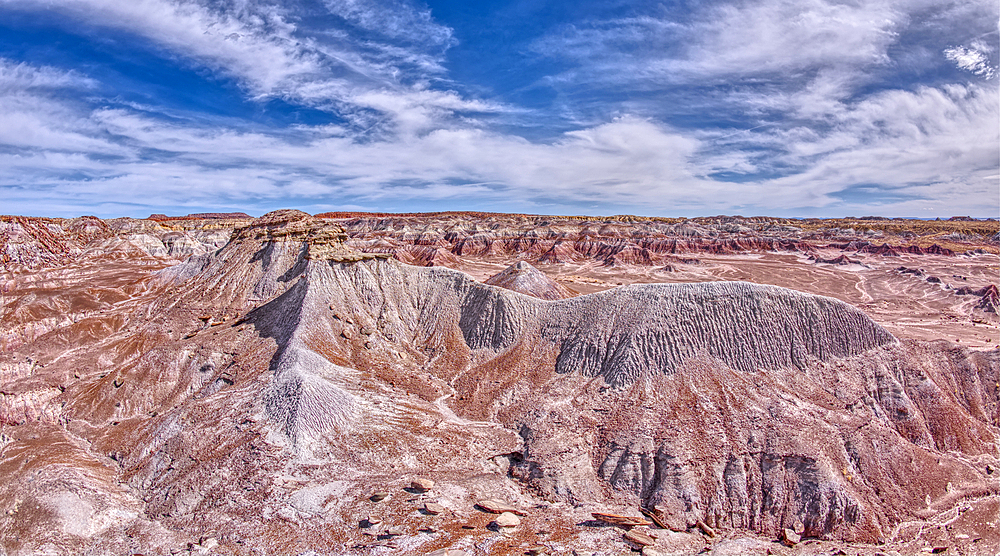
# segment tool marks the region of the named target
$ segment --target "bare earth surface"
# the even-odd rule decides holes
[[[240,213],[110,220],[0,217],[0,555],[43,554],[646,554],[996,554],[1000,549],[1000,318],[1000,226],[997,222],[858,220],[572,218],[463,213],[388,215],[278,211],[253,220]]]

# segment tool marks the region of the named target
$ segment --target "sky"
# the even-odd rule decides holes
[[[0,0],[0,213],[61,217],[89,214],[105,217],[239,210],[255,216],[281,207],[314,213],[339,210],[397,212],[467,210],[545,214],[696,216],[727,214],[814,217],[878,215],[893,217],[1000,216],[1000,6],[996,0],[691,0],[644,1],[176,0]]]

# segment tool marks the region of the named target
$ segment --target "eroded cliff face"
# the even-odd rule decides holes
[[[277,211],[235,230],[226,247],[142,277],[142,287],[103,309],[98,325],[67,324],[5,351],[9,358],[0,365],[3,444],[0,453],[0,547],[7,553],[164,553],[211,536],[219,553],[338,554],[379,547],[358,523],[375,514],[401,528],[392,540],[398,552],[418,554],[453,545],[501,555],[538,541],[540,528],[553,546],[581,550],[624,545],[611,529],[582,526],[592,510],[626,514],[645,507],[701,550],[699,522],[734,538],[760,535],[773,539],[786,527],[831,542],[919,544],[909,524],[931,524],[949,512],[988,515],[997,502],[1000,351],[976,352],[948,343],[899,342],[859,310],[835,299],[740,282],[633,286],[551,302],[486,284],[447,268],[413,266],[353,249],[339,225],[295,211]],[[522,527],[499,537],[472,505],[485,498],[502,498],[528,510]],[[984,523],[942,533],[972,552],[1000,548],[1000,537]],[[428,497],[399,490],[416,476],[435,480],[434,499],[449,511],[439,516],[415,511]],[[367,498],[382,488],[397,493],[377,505]]]

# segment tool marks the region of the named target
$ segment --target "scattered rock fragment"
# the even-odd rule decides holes
[[[792,547],[801,542],[801,536],[793,530],[788,528],[784,528],[782,532],[782,542],[787,546]]]
[[[494,499],[485,499],[477,502],[476,506],[481,509],[490,513],[500,514],[506,512],[523,516],[526,515],[524,511],[518,509],[511,505],[503,501]]]
[[[387,529],[385,534],[389,536],[401,536],[405,534],[405,531],[401,527],[395,526]]]
[[[417,491],[424,492],[431,490],[435,484],[432,480],[424,478],[416,478],[411,481],[410,488]]]
[[[437,503],[433,502],[428,502],[424,504],[423,509],[424,512],[430,515],[438,515],[444,512],[445,508],[441,505]]]
[[[385,491],[376,491],[371,495],[369,499],[373,502],[379,502],[389,497],[390,493]]]
[[[502,512],[494,521],[495,525],[502,528],[512,528],[520,525],[520,518],[512,512]]]
[[[592,512],[592,516],[596,519],[604,522],[623,527],[644,526],[652,525],[653,523],[642,518],[638,517],[604,513]]]
[[[641,549],[654,544],[654,539],[650,536],[646,530],[635,528],[628,531],[624,534],[624,539],[637,546]]]
[[[711,538],[715,537],[716,534],[713,528],[709,526],[702,520],[698,520],[695,525],[707,536]]]
[[[644,508],[640,507],[640,512],[645,516],[651,520],[656,526],[662,529],[672,529],[658,517],[654,511]]]
[[[525,550],[525,554],[529,556],[541,556],[547,553],[548,549],[545,545],[535,545]]]

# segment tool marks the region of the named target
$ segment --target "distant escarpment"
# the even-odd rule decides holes
[[[558,263],[595,260],[607,266],[627,264],[649,266],[668,264],[677,256],[702,254],[723,255],[763,252],[791,252],[812,253],[817,249],[837,249],[845,252],[897,257],[900,253],[948,255],[980,249],[988,243],[996,222],[939,222],[919,236],[900,222],[886,220],[858,221],[792,220],[765,218],[721,217],[689,219],[664,219],[626,217],[598,218],[484,214],[473,217],[464,213],[442,213],[399,215],[367,215],[363,213],[324,213],[316,216],[334,220],[344,227],[351,239],[350,244],[363,250],[387,253],[404,262],[426,266],[440,265],[451,257],[522,258],[533,262]],[[973,234],[955,232],[945,235],[940,230],[963,229],[970,227]],[[926,224],[922,222],[911,227],[917,229]],[[857,227],[838,227],[846,224]]]
[[[322,213],[315,218],[337,222],[348,236],[347,244],[363,252],[387,254],[407,264],[426,266],[457,266],[463,258],[522,260],[538,263],[596,262],[609,267],[626,265],[667,266],[696,254],[727,255],[764,252],[812,253],[818,249],[835,249],[850,253],[886,256],[1000,253],[1000,224],[995,221],[917,221],[881,219],[799,220],[760,217],[648,218],[629,216],[601,217],[579,217],[450,212],[414,214]],[[171,262],[210,252],[224,246],[232,230],[248,226],[254,219],[241,212],[199,213],[182,216],[151,215],[148,219],[79,217],[70,219],[0,216],[0,263],[6,271],[59,266],[82,260],[147,257]]]

